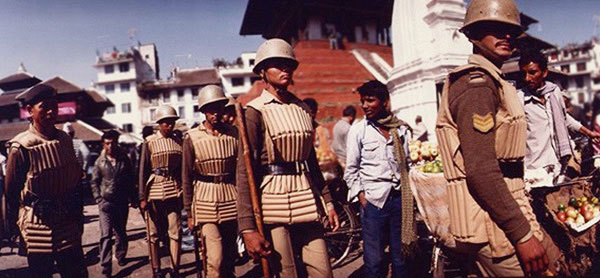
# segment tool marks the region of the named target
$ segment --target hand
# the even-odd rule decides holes
[[[137,209],[139,205],[138,202],[131,202],[131,207],[135,209],[136,207]]]
[[[588,136],[594,143],[599,143],[600,141],[600,133],[594,131],[590,131],[590,134],[589,132]]]
[[[327,205],[328,211],[328,218],[330,227],[333,232],[337,231],[338,230],[340,225],[339,222],[339,217],[337,213],[333,204],[332,203],[328,203]]]
[[[250,256],[254,259],[258,259],[260,257],[265,257],[271,254],[270,247],[270,243],[261,235],[257,232],[251,232],[247,233],[243,233],[242,235],[246,250]]]
[[[366,199],[364,191],[362,191],[358,194],[358,198],[361,205],[363,209],[365,208],[368,202]]]
[[[533,273],[542,273],[546,270],[549,263],[546,254],[544,247],[541,244],[536,237],[532,236],[530,239],[522,243],[517,244],[515,247],[517,255],[520,260],[525,275],[529,276]]]
[[[189,230],[192,231],[194,230],[194,224],[193,217],[189,216],[187,219],[187,225]]]
[[[140,200],[139,206],[142,211],[145,211],[147,206],[147,201],[143,200],[141,202]]]

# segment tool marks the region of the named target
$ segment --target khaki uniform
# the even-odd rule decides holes
[[[149,224],[150,232],[151,248],[153,248],[153,254],[158,254],[158,238],[166,231],[168,232],[171,258],[172,262],[174,268],[178,268],[180,260],[181,250],[180,244],[181,238],[181,211],[182,207],[181,200],[181,178],[182,144],[181,140],[173,137],[164,137],[159,131],[155,134],[148,137],[146,142],[143,144],[140,165],[140,200],[148,200],[150,220]],[[155,266],[160,266],[160,261],[158,257],[154,256]]]
[[[238,147],[238,139],[237,128],[226,126],[224,132],[216,136],[202,124],[196,128],[189,131],[184,139],[183,146],[183,164],[182,177],[184,196],[184,205],[188,215],[192,217],[195,226],[200,226],[206,250],[207,260],[207,277],[229,277],[233,275],[234,269],[233,263],[235,258],[237,228],[235,220],[237,215],[236,206],[237,192],[235,186],[235,170]]]
[[[7,166],[7,195],[10,200],[20,200],[17,223],[25,244],[30,267],[34,270],[34,276],[46,276],[51,269],[36,269],[42,265],[51,267],[55,259],[62,277],[82,277],[87,276],[82,254],[81,238],[83,231],[83,211],[80,182],[81,169],[75,156],[71,137],[62,131],[55,129],[55,136],[49,138],[37,132],[31,125],[29,130],[21,133],[10,141],[9,158]]]
[[[325,216],[323,198],[318,187],[324,185],[323,178],[319,170],[313,146],[314,134],[314,126],[310,115],[303,102],[288,92],[288,103],[282,103],[266,90],[259,97],[248,103],[245,116],[251,152],[254,156],[253,167],[256,183],[260,188],[261,205],[264,222],[269,232],[267,236],[273,243],[275,254],[271,258],[279,258],[278,262],[272,261],[273,272],[277,273],[282,277],[297,277],[292,246],[292,241],[302,246],[302,258],[310,277],[332,277],[331,269],[323,235],[323,228],[319,222],[321,216]],[[238,224],[241,231],[255,229],[248,191],[246,168],[245,163],[238,163],[237,182],[239,194],[238,203]],[[240,162],[244,159],[240,150]],[[323,197],[330,198],[326,192]]]
[[[460,250],[476,257],[478,268],[484,276],[522,276],[523,272],[515,255],[514,244],[528,240],[533,235],[544,244],[551,262],[556,261],[560,255],[549,237],[545,235],[535,217],[525,192],[523,177],[523,159],[525,155],[526,123],[525,115],[515,88],[503,79],[500,70],[487,59],[479,55],[472,55],[469,59],[469,64],[455,69],[446,80],[436,126],[436,131],[444,166],[444,175],[448,182],[450,229]]]

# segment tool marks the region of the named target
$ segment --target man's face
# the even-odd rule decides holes
[[[161,121],[160,120],[159,125],[160,131],[163,136],[169,136],[172,134],[176,120],[174,119],[166,119]]]
[[[273,85],[277,87],[286,87],[291,85],[293,76],[294,69],[292,63],[284,59],[272,59],[266,62],[264,73],[268,82]]]
[[[523,74],[523,79],[527,87],[531,90],[537,90],[543,85],[544,81],[548,74],[548,69],[542,71],[537,63],[531,62],[521,67],[521,71]]]
[[[382,113],[386,106],[387,101],[385,102],[381,101],[378,97],[371,95],[361,95],[360,102],[361,100],[361,107],[363,110],[367,119],[372,120],[377,119]]]
[[[514,42],[517,35],[514,29],[510,28],[503,28],[502,29],[503,25],[494,24],[496,25],[490,25],[490,28],[485,30],[480,41],[482,47],[500,57],[501,59],[506,60],[511,56],[514,49]]]
[[[225,105],[221,102],[214,102],[216,103],[211,103],[203,107],[203,112],[205,115],[206,121],[207,121],[213,126],[217,126],[221,124],[222,122],[224,106]]]
[[[116,140],[112,139],[104,139],[103,142],[103,149],[107,155],[114,155],[118,146],[118,142]]]
[[[43,126],[47,126],[55,124],[58,113],[57,101],[54,99],[46,99],[35,104],[26,106],[27,110],[31,116],[33,121],[34,122]]]

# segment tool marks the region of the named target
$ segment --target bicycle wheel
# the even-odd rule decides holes
[[[348,255],[352,248],[355,238],[355,234],[359,224],[356,214],[349,204],[343,204],[337,209],[339,218],[340,226],[338,230],[334,232],[327,232],[325,235],[325,239],[332,268],[337,267]]]

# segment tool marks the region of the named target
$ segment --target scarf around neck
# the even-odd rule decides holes
[[[376,119],[377,124],[390,129],[392,137],[395,157],[400,167],[401,194],[402,208],[401,218],[402,224],[401,230],[402,252],[404,257],[412,257],[416,252],[416,242],[417,238],[416,233],[416,223],[414,219],[414,199],[410,187],[408,175],[408,168],[405,150],[397,128],[403,125],[410,129],[409,125],[389,112],[388,115],[377,120]]]

